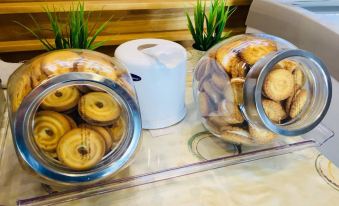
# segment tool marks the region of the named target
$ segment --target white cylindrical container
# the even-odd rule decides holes
[[[185,86],[186,64],[187,55],[185,49],[180,45],[171,41],[160,39],[139,39],[127,42],[119,46],[115,52],[115,57],[126,65],[133,78],[141,110],[142,125],[144,129],[154,129],[166,127],[175,124],[184,118],[186,111],[184,100],[185,96]]]

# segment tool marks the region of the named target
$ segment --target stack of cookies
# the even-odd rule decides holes
[[[118,102],[109,94],[92,87],[82,85],[80,86],[70,86],[61,88],[47,95],[42,102],[34,119],[33,131],[34,139],[38,148],[42,150],[44,154],[71,169],[76,170],[84,170],[92,168],[100,162],[106,154],[113,150],[123,136],[126,129],[126,121],[122,114],[122,110]],[[84,87],[86,87],[86,92],[82,92],[80,90],[84,91]]]
[[[278,50],[277,44],[271,40],[247,35],[243,35],[238,39],[225,43],[211,53],[200,62],[196,69],[194,79],[195,77],[197,92],[197,98],[199,102],[199,108],[204,124],[208,129],[221,138],[234,143],[249,145],[264,144],[273,140],[277,135],[269,131],[250,124],[245,120],[238,106],[243,104],[243,88],[247,73],[256,62],[270,53]],[[302,68],[296,61],[290,60],[283,60],[277,64],[267,76],[265,80],[262,93],[263,95],[263,106],[267,116],[273,122],[278,124],[283,123],[297,117],[306,101],[307,97],[307,92],[303,87],[305,83],[305,79]]]

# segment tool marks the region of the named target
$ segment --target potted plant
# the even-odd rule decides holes
[[[49,8],[44,8],[49,20],[50,24],[50,28],[48,30],[52,31],[54,39],[54,46],[43,36],[43,31],[46,30],[40,27],[36,19],[31,15],[30,15],[34,23],[36,28],[34,30],[26,26],[19,22],[15,21],[18,24],[27,30],[31,33],[40,41],[44,48],[48,51],[60,49],[74,48],[94,50],[99,47],[103,45],[106,41],[95,42],[96,37],[105,29],[111,18],[99,26],[97,28],[95,23],[93,27],[89,28],[89,19],[92,12],[85,12],[84,2],[79,2],[75,6],[73,3],[70,7],[66,21],[62,22],[59,17],[55,8],[52,12]]]
[[[191,55],[191,59],[190,61],[194,66],[197,61],[204,55],[207,50],[219,42],[229,37],[232,31],[224,32],[224,29],[230,17],[236,9],[235,7],[226,6],[226,0],[211,0],[207,14],[206,9],[206,1],[202,2],[201,0],[197,0],[196,6],[194,8],[194,19],[192,20],[188,12],[186,12],[187,22],[188,28],[192,36],[194,42],[192,46],[194,48],[190,51]]]

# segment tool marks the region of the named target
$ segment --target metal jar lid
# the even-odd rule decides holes
[[[141,138],[141,120],[140,113],[136,98],[131,96],[127,91],[118,84],[111,80],[100,75],[89,73],[75,72],[77,73],[69,73],[54,77],[48,80],[35,89],[24,99],[17,112],[14,118],[13,130],[14,132],[13,136],[15,146],[18,154],[27,165],[37,174],[45,179],[58,184],[67,185],[87,185],[104,179],[116,173],[127,165],[133,156],[137,149]],[[85,84],[96,87],[103,90],[114,97],[119,103],[126,114],[127,124],[125,135],[117,147],[106,155],[96,166],[88,170],[80,171],[75,171],[56,163],[46,160],[34,142],[32,127],[33,118],[41,102],[48,93],[62,87],[73,85],[83,85]]]

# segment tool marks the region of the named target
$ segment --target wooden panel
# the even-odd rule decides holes
[[[116,45],[132,39],[145,38],[162,38],[177,41],[193,41],[187,29],[187,23],[185,15],[186,11],[192,14],[194,4],[197,0],[169,0],[167,1],[153,0],[90,0],[85,2],[86,9],[92,12],[90,23],[90,27],[95,23],[99,25],[111,17],[111,21],[101,35],[97,40],[109,40],[105,45]],[[66,1],[56,0],[52,1],[46,0],[1,0],[0,5],[0,58],[12,56],[21,52],[36,51],[43,49],[38,40],[30,33],[13,21],[18,21],[30,28],[35,28],[34,24],[32,20],[29,16],[29,12],[37,19],[41,28],[44,28],[44,36],[52,41],[52,33],[48,30],[50,26],[46,15],[43,11],[43,6],[48,5],[50,9],[54,6],[57,10],[64,8],[68,8],[71,1]],[[225,30],[233,30],[233,35],[245,32],[245,21],[251,0],[229,0],[227,4],[237,6],[237,10],[231,18]],[[66,18],[66,12],[59,13],[61,19]],[[5,53],[13,53],[8,55]],[[34,52],[32,54],[38,53]]]
[[[168,0],[166,1],[156,0],[101,0],[87,0],[85,6],[86,10],[95,11],[107,10],[111,11],[116,10],[132,10],[155,9],[164,9],[179,8],[183,9],[192,8],[195,4],[197,0]],[[58,9],[63,8],[69,8],[69,6],[73,1],[17,1],[6,0],[8,1],[0,1],[6,3],[0,3],[0,14],[19,13],[40,13],[44,11],[43,7],[54,5],[54,7]],[[228,5],[237,5],[235,6],[244,5],[249,5],[252,0],[228,0]]]

